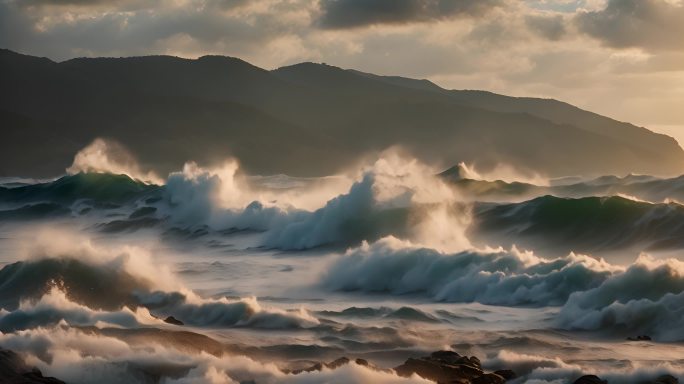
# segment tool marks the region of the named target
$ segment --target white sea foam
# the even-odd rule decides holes
[[[132,154],[119,144],[111,140],[105,140],[101,138],[97,138],[90,144],[78,152],[75,156],[72,164],[67,170],[67,174],[73,174],[81,172],[90,172],[120,174],[128,175],[131,178],[150,183],[159,184],[163,183],[161,178],[151,171],[142,171]]]

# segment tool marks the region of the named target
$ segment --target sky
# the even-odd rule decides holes
[[[193,58],[208,54],[235,56],[267,69],[305,61],[318,62],[380,74],[429,79],[448,89],[482,89],[509,95],[556,98],[598,113],[670,134],[684,145],[684,0],[109,0],[0,0],[0,46],[23,53],[59,60],[85,56],[123,56],[165,54]]]

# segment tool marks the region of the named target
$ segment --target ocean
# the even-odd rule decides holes
[[[482,371],[512,370],[516,375],[509,382],[570,382],[592,373],[612,383],[638,383],[669,375],[684,378],[684,263],[679,259],[684,240],[684,179],[639,175],[546,179],[507,171],[483,176],[464,164],[445,172],[391,152],[327,178],[245,175],[233,159],[212,168],[191,163],[166,177],[142,172],[132,165],[114,167],[86,157],[55,179],[6,178],[0,184],[0,347],[19,353],[28,364],[69,383],[432,383],[419,375],[405,377],[390,368],[442,349],[480,358]],[[352,362],[306,370],[317,363],[334,361],[342,356]]]

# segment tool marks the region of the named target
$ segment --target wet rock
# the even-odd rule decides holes
[[[181,321],[172,316],[168,316],[168,317],[164,319],[164,322],[174,325],[176,325],[181,326],[185,324]]]
[[[470,362],[470,364],[479,368],[481,368],[481,362],[478,357],[472,356],[467,358]]]
[[[442,350],[431,353],[430,359],[437,361],[443,362],[449,364],[456,364],[457,361],[463,357],[457,353],[453,351]]]
[[[512,370],[502,370],[492,373],[485,373],[482,369],[481,361],[476,357],[462,356],[455,352],[451,351],[437,351],[426,357],[409,359],[403,364],[394,369],[396,373],[400,376],[408,377],[414,374],[441,384],[502,384],[509,380],[516,378],[517,376]]]
[[[678,384],[679,380],[675,377],[671,375],[667,374],[659,377],[655,380],[650,382],[649,384]]]
[[[430,380],[440,383],[468,383],[474,378],[482,375],[483,371],[478,371],[472,372],[473,368],[467,369],[461,369],[461,366],[457,366],[439,362],[425,358],[418,359],[410,358],[403,364],[394,368],[395,372],[400,376],[409,377],[414,374],[424,378]]]
[[[630,341],[650,341],[652,340],[650,336],[646,335],[638,335],[640,336],[632,337],[628,337],[627,340]]]
[[[494,373],[504,378],[506,381],[514,379],[518,376],[517,375],[514,371],[510,370],[497,370],[499,371],[495,371]]]
[[[477,357],[473,356],[472,357],[462,356],[455,352],[451,351],[443,351],[445,350],[433,352],[430,356],[430,359],[436,361],[441,362],[447,364],[456,365],[463,364],[471,366],[476,368],[481,369],[481,362]]]
[[[426,379],[434,381],[440,384],[501,384],[518,376],[512,370],[503,370],[492,373],[486,373],[482,369],[480,360],[476,357],[463,356],[453,351],[436,351],[428,356],[417,358],[410,358],[392,370],[379,368],[366,360],[359,358],[352,361],[356,364],[373,370],[396,374],[403,377],[409,377],[415,374]],[[353,362],[345,356],[328,363],[316,363],[304,369],[288,370],[282,370],[286,373],[295,374],[306,372],[320,371],[324,368],[335,369]]]
[[[41,371],[35,368],[28,367],[20,356],[14,352],[9,350],[0,349],[0,383],[15,384],[66,384],[62,381],[51,377],[44,377]]]
[[[345,357],[341,357],[341,358],[335,360],[329,363],[325,364],[326,367],[331,369],[335,369],[340,367],[349,363],[350,361],[349,359]]]
[[[355,361],[356,364],[358,365],[365,366],[369,366],[369,362],[367,360],[359,358],[358,357]]]
[[[317,363],[315,363],[311,366],[307,368],[296,370],[295,370],[291,373],[295,374],[298,374],[304,372],[310,372],[321,371],[323,367],[323,363],[319,362]]]
[[[505,379],[501,376],[495,373],[489,373],[475,378],[471,380],[471,384],[502,384],[506,382],[506,379]]]
[[[296,375],[305,372],[321,371],[324,367],[330,369],[337,369],[352,362],[348,357],[342,357],[328,363],[320,362],[315,363],[307,368],[290,370],[291,369],[282,369],[282,372]],[[378,367],[364,359],[358,358],[354,360],[355,364],[380,372],[390,373],[394,372],[390,369],[385,369]]]
[[[607,380],[603,380],[598,377],[599,376],[593,375],[584,375],[579,378],[572,383],[575,384],[607,384]]]
[[[296,375],[304,372],[308,372],[321,371],[325,367],[329,369],[336,369],[344,365],[349,364],[350,360],[346,357],[341,357],[329,363],[318,362],[306,368],[302,369],[298,369],[290,371],[285,370],[284,372],[294,374]]]
[[[482,377],[482,383],[496,383],[505,381],[502,377],[497,375],[490,377],[482,370],[480,361],[475,357],[462,356],[455,352],[451,351],[437,351],[426,357],[418,358],[410,358],[403,364],[394,368],[395,372],[400,376],[407,377],[416,374],[426,379],[441,383],[473,383],[474,379]]]

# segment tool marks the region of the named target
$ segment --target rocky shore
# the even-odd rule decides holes
[[[51,377],[44,377],[40,371],[34,367],[27,366],[24,361],[19,355],[12,351],[0,348],[0,383],[9,384],[66,384],[62,381]]]
[[[435,382],[439,384],[501,384],[519,378],[513,370],[506,369],[489,372],[484,370],[478,357],[472,356],[464,356],[452,351],[435,351],[428,356],[407,359],[404,363],[392,369],[384,369],[377,367],[363,359],[350,360],[344,356],[329,363],[317,363],[308,368],[290,371],[287,373],[298,374],[305,372],[319,371],[324,368],[335,369],[346,364],[354,363],[366,366],[372,369],[389,372],[394,371],[398,376],[409,377],[415,374],[421,377]],[[595,375],[585,375],[574,380],[572,384],[608,384],[609,382]],[[649,381],[642,382],[639,384],[678,384],[679,380],[675,377],[670,375],[663,375]]]
[[[464,356],[452,351],[435,351],[428,356],[407,359],[404,363],[391,369],[378,367],[364,359],[350,359],[344,356],[328,363],[320,362],[303,369],[283,370],[285,373],[295,375],[327,369],[333,370],[348,364],[354,364],[361,365],[374,370],[397,374],[402,377],[409,377],[416,375],[439,384],[503,384],[518,377],[514,371],[505,369],[489,372],[484,370],[478,357],[472,356]],[[59,379],[44,376],[38,369],[28,366],[18,354],[12,351],[0,348],[0,383],[13,384],[67,384]],[[573,384],[606,384],[609,382],[595,375],[585,375],[574,380]],[[670,375],[664,375],[642,384],[678,384],[679,380],[675,377]],[[252,381],[245,383],[258,384]]]

